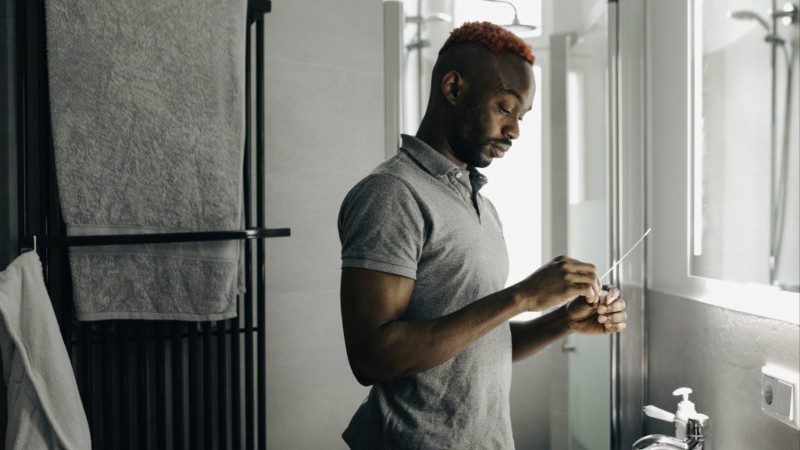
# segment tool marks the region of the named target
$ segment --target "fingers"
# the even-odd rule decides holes
[[[580,273],[591,273],[597,276],[596,267],[592,264],[585,263],[572,259],[567,260],[563,260],[562,266],[565,270],[569,272]]]
[[[595,291],[597,294],[597,298],[595,299],[595,303],[600,302],[602,293],[602,284],[596,272],[594,272],[593,275],[594,280],[593,283]]]
[[[598,294],[600,292],[599,287],[594,284],[596,278],[592,274],[586,273],[567,273],[563,278],[568,282],[572,283],[576,283],[588,284],[592,285],[593,289],[597,289]]]
[[[596,271],[596,267],[591,264],[584,263],[566,256],[560,256],[559,258],[561,269],[567,273],[566,280],[575,283],[588,283],[592,285],[594,294],[586,297],[589,303],[597,303],[600,299],[602,288],[602,284]]]
[[[612,324],[625,322],[627,318],[627,314],[623,311],[624,312],[620,312],[611,314],[602,314],[598,315],[598,322]]]
[[[607,294],[604,296],[603,301],[604,304],[609,304],[613,303],[617,299],[618,299],[620,294],[620,290],[616,287],[609,285],[603,285],[603,290],[607,291]]]
[[[622,331],[626,329],[626,325],[625,323],[621,323],[615,324],[606,323],[604,326],[604,330],[606,334],[611,333],[618,332]]]
[[[605,305],[601,304],[598,308],[598,314],[597,319],[599,323],[603,324],[605,333],[610,333],[622,331],[626,328],[627,313],[624,311],[625,305],[624,300],[620,299],[609,305]]]
[[[623,299],[619,299],[610,304],[600,304],[597,309],[598,314],[607,314],[617,312],[624,311],[625,307],[625,303]]]
[[[561,255],[553,259],[553,261],[579,261],[575,259],[565,255]]]
[[[575,283],[568,286],[569,297],[575,298],[581,296],[586,297],[588,303],[595,303],[591,300],[596,298],[594,288],[591,283]]]
[[[588,303],[596,303],[600,301],[601,291],[600,285],[596,277],[591,274],[585,273],[568,273],[564,276],[564,280],[570,283],[577,284],[586,284],[591,286],[592,290],[592,295],[586,295]]]

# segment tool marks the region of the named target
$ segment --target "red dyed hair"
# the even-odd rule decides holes
[[[488,22],[467,22],[458,28],[452,31],[448,39],[439,52],[440,55],[450,48],[456,45],[466,43],[476,43],[481,45],[493,52],[498,53],[505,51],[511,52],[526,60],[529,64],[533,65],[535,59],[530,46],[517,36],[511,32],[501,27]]]

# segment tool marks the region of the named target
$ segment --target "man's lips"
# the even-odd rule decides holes
[[[492,143],[491,147],[493,151],[494,157],[498,158],[502,158],[510,146],[502,144],[496,143]]]

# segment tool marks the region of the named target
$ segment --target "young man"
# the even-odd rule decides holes
[[[500,221],[493,204],[478,192],[488,180],[476,169],[502,157],[519,135],[519,122],[531,107],[535,91],[532,49],[507,30],[485,23],[467,23],[453,32],[440,51],[433,73],[431,94],[426,114],[415,137],[404,135],[399,153],[381,164],[351,190],[343,201],[338,220],[342,252],[341,308],[348,360],[358,382],[373,387],[342,436],[352,449],[514,449],[509,406],[512,361],[523,359],[570,333],[612,333],[625,329],[626,314],[618,289],[607,285],[608,294],[601,297],[602,287],[594,266],[564,256],[554,259],[521,282],[504,289],[508,273],[508,259]],[[522,312],[551,311],[530,323],[508,323],[510,318]]]

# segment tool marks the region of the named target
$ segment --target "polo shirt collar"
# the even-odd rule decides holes
[[[401,148],[405,149],[409,154],[413,158],[426,170],[433,175],[439,177],[443,176],[451,172],[457,172],[462,170],[458,166],[443,155],[431,147],[423,141],[413,136],[405,134],[401,134],[402,141]],[[476,191],[488,182],[487,178],[474,167],[468,165],[467,169],[469,173],[470,181]]]

